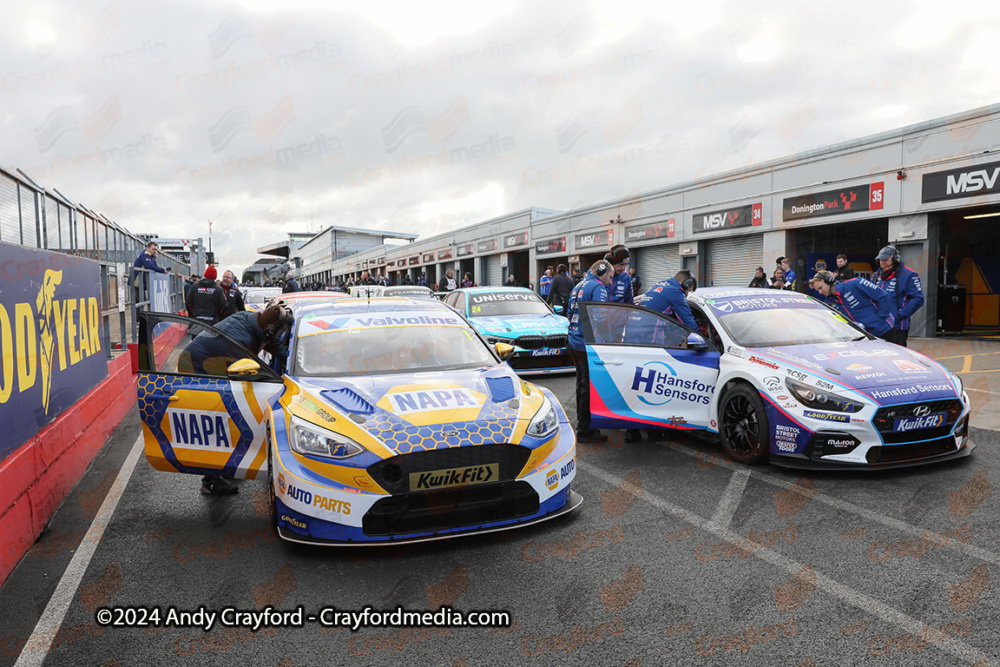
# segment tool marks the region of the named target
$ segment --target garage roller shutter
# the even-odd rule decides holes
[[[678,245],[662,245],[637,249],[633,253],[633,264],[641,281],[641,288],[643,293],[658,282],[673,277],[681,268],[681,262],[678,252]]]
[[[486,271],[487,279],[486,285],[493,286],[501,286],[503,282],[501,263],[499,254],[485,257],[487,270]]]
[[[756,267],[762,265],[763,247],[763,236],[757,235],[709,240],[707,253],[709,286],[746,287],[754,276]]]

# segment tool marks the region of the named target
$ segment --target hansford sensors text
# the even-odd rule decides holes
[[[156,627],[199,628],[208,633],[216,626],[247,628],[255,632],[263,628],[302,627],[308,624],[318,624],[324,627],[349,628],[352,632],[364,628],[407,627],[511,627],[511,613],[506,611],[478,611],[460,612],[448,607],[442,607],[436,611],[408,611],[399,606],[393,610],[376,610],[369,606],[360,611],[340,610],[333,607],[323,607],[315,613],[307,613],[302,606],[291,610],[278,610],[269,606],[260,610],[241,610],[233,607],[211,610],[201,607],[192,611],[168,607],[105,607],[97,610],[94,617],[100,627]]]

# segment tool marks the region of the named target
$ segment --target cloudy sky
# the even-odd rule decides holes
[[[587,2],[450,1],[358,2],[179,0],[170,3],[37,0],[6,6],[0,32],[0,161],[137,232],[206,237],[213,220],[213,247],[223,266],[239,269],[255,261],[257,247],[278,241],[289,231],[317,230],[331,224],[432,234],[531,206],[563,210],[626,198],[697,177],[1000,102],[1000,70],[995,52],[1000,5],[905,1],[819,3],[712,0],[685,3],[618,0]]]

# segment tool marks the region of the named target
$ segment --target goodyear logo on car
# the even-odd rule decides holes
[[[233,449],[233,445],[229,431],[229,415],[225,412],[170,408],[167,412],[166,417],[170,426],[171,443],[174,448],[198,449],[216,451]]]
[[[847,423],[851,420],[848,414],[838,414],[806,410],[802,412],[805,417],[830,422]]]
[[[499,478],[499,464],[495,463],[448,469],[442,469],[409,474],[410,491],[421,491],[480,484],[495,481]]]

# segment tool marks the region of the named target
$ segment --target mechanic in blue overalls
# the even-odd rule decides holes
[[[683,325],[696,332],[700,329],[693,317],[687,298],[688,293],[693,292],[697,289],[697,282],[688,269],[680,270],[673,278],[656,283],[640,297],[636,304],[643,307],[676,319]],[[653,330],[653,343],[666,343],[665,330],[658,324]],[[626,442],[637,442],[641,440],[640,430],[626,430],[625,438]],[[648,431],[648,439],[653,440],[661,439],[667,435],[662,431]]]
[[[611,302],[611,288],[614,270],[609,262],[601,260],[594,263],[583,279],[571,291],[566,315],[569,319],[568,340],[568,349],[576,370],[576,396],[577,428],[576,437],[579,442],[604,442],[608,438],[597,430],[590,428],[591,415],[590,406],[590,380],[586,349],[582,333],[581,314],[578,306],[579,302]]]
[[[893,246],[885,246],[875,258],[880,262],[880,267],[871,278],[878,288],[886,292],[896,308],[896,321],[891,333],[885,337],[887,341],[906,347],[911,316],[922,307],[925,301],[919,277],[915,271],[901,263],[899,251]]]
[[[810,286],[819,293],[824,300],[842,314],[860,325],[866,330],[884,340],[888,340],[888,335],[892,332],[895,321],[895,310],[888,294],[866,279],[857,278],[837,283],[835,274],[829,271],[818,271],[810,282]]]

